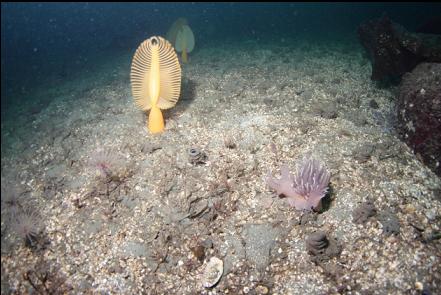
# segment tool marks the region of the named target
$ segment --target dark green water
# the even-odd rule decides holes
[[[276,45],[286,38],[293,40],[310,39],[320,42],[358,41],[356,33],[357,28],[362,21],[379,17],[385,13],[392,19],[411,31],[428,19],[441,13],[441,5],[434,3],[393,3],[389,4],[351,3],[219,3],[131,3],[1,3],[1,62],[2,86],[1,99],[3,114],[8,106],[16,101],[20,95],[31,98],[32,89],[49,80],[59,80],[68,79],[71,74],[87,70],[97,64],[102,56],[111,58],[116,53],[134,51],[140,42],[153,35],[164,35],[172,23],[179,17],[187,18],[196,36],[198,48],[214,46],[247,40],[256,40],[263,43],[271,42]]]

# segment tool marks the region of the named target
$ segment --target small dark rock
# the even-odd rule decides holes
[[[201,244],[207,249],[209,249],[213,248],[213,241],[210,239],[207,239],[203,240]]]
[[[322,84],[326,82],[326,80],[324,76],[320,75],[319,76],[315,76],[314,79],[315,82],[319,84]]]
[[[437,231],[435,231],[428,229],[429,230],[425,230],[422,234],[422,240],[426,243],[437,240],[441,239],[441,232]]]
[[[338,114],[337,108],[335,103],[333,102],[329,102],[327,103],[322,103],[316,106],[316,113],[320,115],[322,117],[328,119],[333,119],[337,118]]]
[[[369,106],[374,109],[378,109],[379,107],[378,103],[373,99],[372,98],[369,102]]]
[[[265,94],[270,87],[272,86],[271,82],[265,80],[265,81],[259,84],[258,89],[259,94]]]
[[[269,97],[265,98],[264,97],[263,101],[265,105],[269,106],[273,106],[275,104],[275,100],[271,98],[267,98]]]
[[[398,218],[395,213],[394,213],[390,211],[386,211],[381,213],[378,217],[378,219],[381,223],[383,227],[383,233],[387,235],[396,234],[400,233],[400,223]]]
[[[305,68],[304,72],[307,76],[311,76],[311,77],[317,74],[319,72],[313,67],[308,67],[306,68]]]
[[[138,199],[132,198],[128,196],[121,196],[121,204],[125,205],[127,208],[132,209],[138,204]]]
[[[313,92],[310,90],[307,90],[299,92],[302,94],[302,98],[306,101],[307,101],[311,100],[313,96]]]
[[[306,134],[310,132],[314,127],[314,122],[310,121],[304,121],[300,123],[299,129],[302,134]]]
[[[114,262],[109,268],[109,270],[108,268],[109,273],[121,273],[123,272],[123,268],[120,266],[118,262]]]
[[[93,285],[92,284],[89,280],[85,279],[81,279],[79,282],[77,289],[77,291],[80,291],[82,293],[87,293],[88,290],[91,290]]]
[[[375,149],[376,149],[376,153],[379,159],[383,160],[388,158],[397,156],[398,152],[398,149],[391,138],[386,138],[381,142],[377,143]]]
[[[362,204],[353,211],[353,222],[357,224],[362,224],[367,222],[369,218],[375,216],[376,214],[376,209],[373,203],[369,202],[365,202],[367,203]]]
[[[197,246],[193,247],[190,249],[196,258],[201,262],[205,259],[205,247],[203,245],[199,244]]]
[[[345,118],[350,121],[354,123],[355,126],[361,127],[367,124],[368,121],[363,113],[357,112],[353,111],[355,112],[350,112],[346,113]]]
[[[338,94],[338,89],[333,87],[333,88],[328,89],[328,94],[332,97],[336,97]]]
[[[342,81],[342,79],[338,77],[337,77],[333,79],[332,82],[334,84],[340,84]]]
[[[142,153],[146,153],[150,154],[162,148],[161,146],[150,143],[145,143],[140,146],[140,150]]]
[[[296,95],[300,95],[305,91],[301,89],[297,89],[296,91],[295,89],[295,93]]]
[[[304,225],[306,224],[315,222],[317,219],[317,214],[313,212],[307,212],[301,215],[299,222],[300,225]]]
[[[360,163],[363,163],[368,161],[373,153],[375,149],[375,146],[369,143],[366,143],[356,148],[353,152],[353,156],[356,161]]]

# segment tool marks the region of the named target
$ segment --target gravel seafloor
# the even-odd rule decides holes
[[[175,108],[165,112],[166,130],[160,135],[150,136],[146,130],[146,116],[135,107],[130,92],[129,72],[132,53],[124,54],[82,75],[60,81],[57,87],[34,92],[35,103],[14,109],[14,120],[2,121],[2,223],[1,286],[2,294],[50,293],[95,294],[419,294],[437,294],[441,288],[441,248],[440,241],[441,209],[441,180],[422,164],[394,132],[394,88],[381,88],[370,80],[370,64],[357,44],[330,44],[306,42],[293,45],[286,41],[276,45],[246,42],[200,49],[190,54],[190,63],[183,65],[182,95]],[[264,179],[268,172],[278,175],[282,164],[288,164],[293,172],[304,155],[311,155],[322,161],[331,173],[331,185],[324,213],[306,214],[295,210],[266,186]],[[28,248],[14,228],[6,195],[14,195],[21,207],[37,211],[41,224],[36,246]],[[328,259],[318,259],[308,253],[305,242],[310,233],[321,230],[338,243],[342,253]],[[213,255],[223,261],[223,276],[212,289],[203,287],[205,265]],[[112,163],[113,178],[103,178],[91,163],[101,149],[106,153]],[[374,203],[376,214],[362,223],[354,222],[355,211],[367,202]],[[191,148],[200,152],[201,158],[195,161],[188,156]]]

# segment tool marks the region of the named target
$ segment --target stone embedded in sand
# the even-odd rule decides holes
[[[258,285],[255,289],[256,294],[263,295],[268,294],[269,292],[269,288],[263,285]]]
[[[196,246],[191,248],[190,249],[195,257],[200,261],[202,262],[204,260],[205,256],[205,247],[199,244],[199,245]]]
[[[151,255],[151,251],[149,247],[145,244],[133,241],[127,241],[123,246],[121,250],[122,250],[122,255],[125,257],[147,257]]]
[[[315,114],[321,116],[322,118],[329,119],[334,119],[338,117],[338,109],[336,104],[333,100],[329,102],[319,102],[313,105],[313,110]]]
[[[204,271],[202,278],[203,282],[203,286],[206,288],[210,288],[217,284],[219,281],[223,273],[223,261],[220,259],[216,257],[212,257],[207,264]]]
[[[354,210],[352,215],[353,217],[353,222],[357,224],[362,224],[367,222],[369,218],[376,215],[376,209],[374,204],[370,202],[365,202],[367,203],[362,204]]]
[[[398,234],[399,234],[400,230],[400,223],[398,218],[396,214],[388,209],[386,209],[386,210],[379,214],[378,219],[382,225],[383,229],[383,233],[387,235]]]
[[[355,148],[352,153],[354,159],[359,163],[363,163],[368,161],[371,157],[375,150],[375,145],[374,145],[370,143],[365,143]]]
[[[249,263],[254,266],[259,270],[262,270],[266,268],[270,262],[270,254],[276,243],[276,239],[279,235],[281,230],[278,228],[274,227],[270,224],[246,224],[244,228],[242,236],[245,243],[245,248],[246,258]]]

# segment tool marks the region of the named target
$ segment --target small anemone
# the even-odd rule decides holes
[[[97,150],[90,155],[89,164],[91,167],[95,168],[98,173],[103,177],[105,178],[111,176],[114,172],[119,163],[119,160],[116,153],[110,150]]]
[[[328,190],[328,186],[330,179],[330,175],[324,166],[317,159],[305,158],[301,163],[297,171],[294,175],[289,172],[289,168],[285,165],[281,167],[281,179],[275,179],[270,173],[266,178],[266,182],[272,189],[276,190],[277,194],[286,197],[290,205],[298,210],[302,210],[309,211],[313,209],[319,210],[321,207],[321,200],[326,194]]]
[[[41,230],[41,218],[39,214],[35,211],[29,210],[23,210],[18,213],[15,217],[12,226],[13,229],[17,234],[20,237],[24,240],[26,245],[30,247],[34,246],[37,242],[38,236]]]

